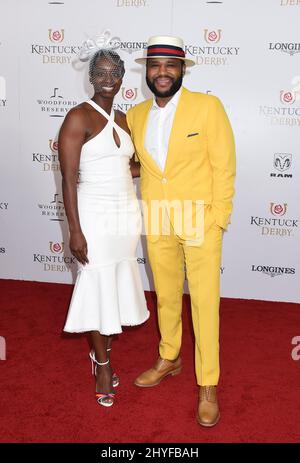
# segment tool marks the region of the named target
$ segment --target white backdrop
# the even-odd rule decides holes
[[[219,2],[192,0],[69,0],[62,2],[49,2],[42,0],[0,0],[0,128],[1,146],[0,169],[0,278],[6,278],[67,283],[74,282],[76,266],[68,248],[68,234],[61,193],[61,180],[57,155],[57,135],[64,116],[69,109],[93,94],[88,82],[86,68],[79,69],[74,64],[78,48],[85,39],[109,29],[133,50],[132,54],[123,52],[127,70],[121,90],[115,101],[115,107],[124,110],[150,96],[144,81],[144,69],[133,61],[141,54],[149,36],[168,34],[183,36],[188,56],[196,60],[197,64],[185,77],[184,85],[191,90],[213,93],[223,100],[234,130],[237,149],[237,178],[232,223],[224,237],[224,250],[221,271],[222,293],[224,297],[300,302],[299,265],[300,249],[299,224],[300,76],[300,47],[299,38],[300,0],[226,0]],[[144,238],[137,249],[145,289],[152,288],[151,273],[148,266]]]

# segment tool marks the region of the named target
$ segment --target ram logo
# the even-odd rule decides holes
[[[292,159],[292,154],[280,153],[275,153],[274,156],[274,166],[278,171],[282,172],[287,170],[291,167]]]

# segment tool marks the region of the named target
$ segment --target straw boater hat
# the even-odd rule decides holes
[[[147,48],[147,56],[134,60],[140,64],[146,64],[147,59],[156,57],[165,58],[176,58],[184,61],[187,67],[192,67],[196,63],[192,60],[185,58],[185,54],[183,41],[180,37],[166,36],[153,36],[149,38]]]

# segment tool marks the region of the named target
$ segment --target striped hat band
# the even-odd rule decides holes
[[[147,51],[147,57],[162,56],[180,58],[185,58],[185,53],[183,49],[179,47],[171,45],[161,44],[154,44],[156,45],[152,45],[148,46]]]

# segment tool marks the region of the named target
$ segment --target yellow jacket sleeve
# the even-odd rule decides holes
[[[207,130],[208,142],[208,154],[212,169],[213,183],[212,212],[217,224],[225,230],[230,220],[230,215],[232,211],[232,200],[234,193],[234,182],[236,170],[235,149],[234,137],[230,123],[224,108],[221,102],[217,97],[210,98],[210,106],[208,112]]]

